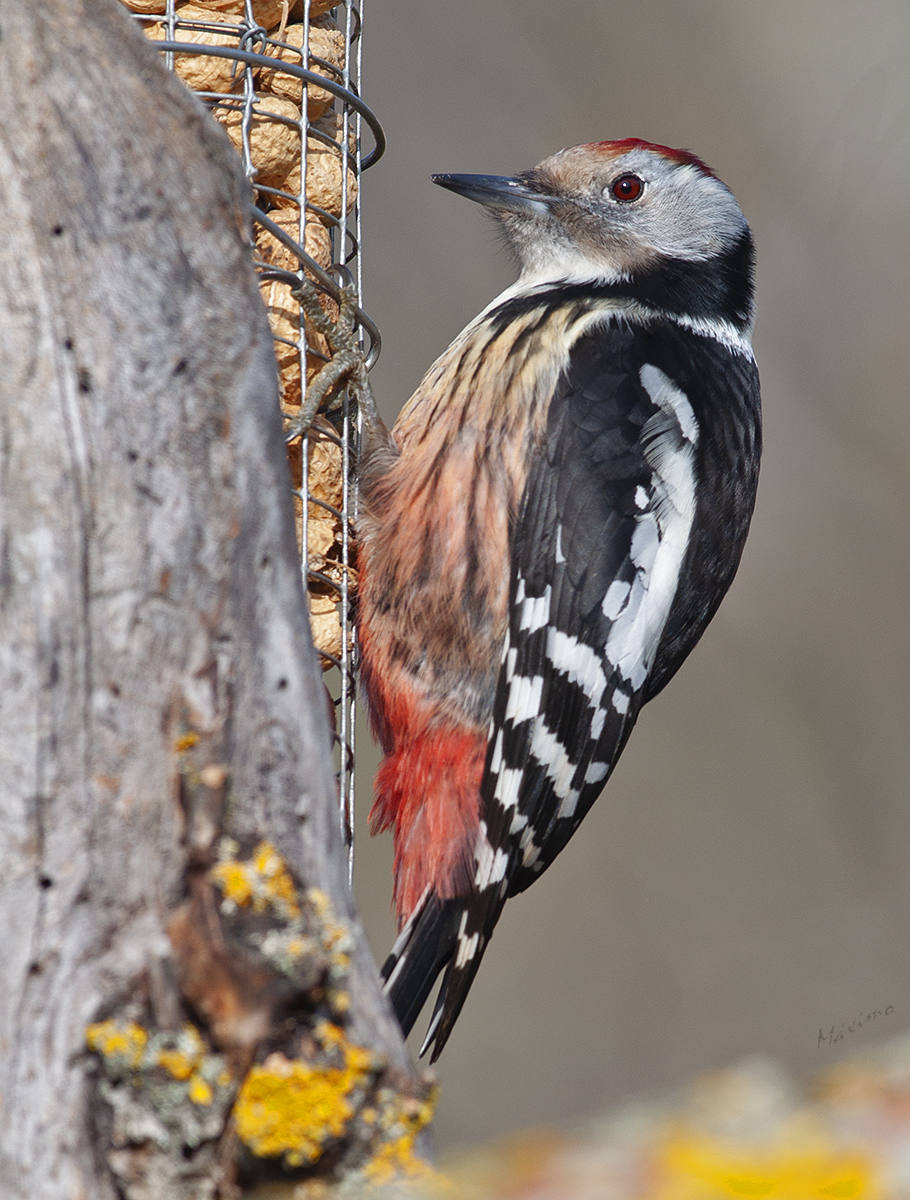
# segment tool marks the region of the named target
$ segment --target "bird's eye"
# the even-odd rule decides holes
[[[635,174],[628,173],[620,176],[611,183],[609,190],[614,199],[621,202],[631,202],[639,199],[644,190],[644,181]]]

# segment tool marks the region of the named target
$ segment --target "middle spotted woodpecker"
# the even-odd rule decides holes
[[[432,1043],[434,1061],[452,1030],[506,899],[528,887],[563,848],[606,783],[643,705],[665,686],[703,633],[737,571],[754,504],[760,457],[759,381],[752,351],[753,245],[748,225],[730,190],[696,156],[635,138],[566,148],[518,176],[439,175],[434,182],[483,204],[496,218],[521,267],[518,281],[485,307],[432,366],[388,434],[372,421],[361,469],[359,625],[364,685],[385,759],[377,775],[372,825],[395,830],[395,898],[401,932],[382,971],[402,1029],[409,1031],[440,972],[444,974],[424,1047]]]

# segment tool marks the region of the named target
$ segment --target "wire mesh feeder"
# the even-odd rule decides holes
[[[336,312],[340,285],[352,285],[361,298],[359,177],[384,151],[384,136],[376,117],[360,98],[362,5],[348,0],[123,0],[161,51],[165,61],[208,106],[238,150],[254,192],[251,248],[275,342],[282,412],[288,429],[299,425],[307,384],[328,359],[326,339],[308,326],[294,292],[304,275],[320,289],[323,308],[330,316]],[[298,537],[313,634],[335,709],[335,744],[341,826],[352,870],[354,803],[354,638],[352,616],[353,569],[351,531],[356,505],[351,469],[357,433],[357,416],[348,393],[333,394],[304,434],[288,438],[288,453],[294,487]],[[376,361],[380,345],[378,329],[358,305],[357,321],[368,368]],[[372,147],[363,155],[360,140],[368,132]]]

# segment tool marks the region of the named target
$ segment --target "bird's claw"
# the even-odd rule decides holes
[[[363,428],[366,433],[380,421],[368,379],[365,359],[358,332],[358,296],[351,284],[341,289],[337,317],[332,317],[322,308],[321,293],[308,279],[302,279],[292,293],[304,311],[308,327],[326,339],[331,355],[307,386],[301,409],[292,422],[286,436],[289,441],[306,433],[326,399],[342,383],[347,383],[361,413]]]

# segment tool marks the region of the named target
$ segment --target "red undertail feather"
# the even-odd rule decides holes
[[[398,746],[384,761],[375,780],[375,802],[370,816],[372,833],[394,827],[395,859],[394,901],[400,924],[404,924],[428,885],[441,900],[468,891],[473,871],[474,848],[479,819],[479,792],[487,741],[475,731],[435,727]]]

